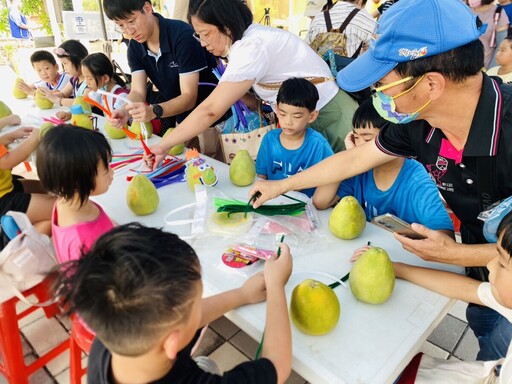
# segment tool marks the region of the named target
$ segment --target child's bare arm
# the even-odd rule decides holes
[[[6,146],[10,144],[16,140],[29,137],[32,132],[35,129],[31,127],[21,127],[17,129],[6,133],[5,133],[0,136],[0,144]]]
[[[339,186],[339,182],[334,184],[331,184],[323,186],[317,187],[312,197],[313,204],[316,208],[321,210],[329,208],[339,200],[337,193],[336,195]]]
[[[275,257],[270,258],[266,263],[264,273],[267,290],[266,325],[264,340],[262,351],[262,357],[268,358],[274,365],[276,369],[278,378],[278,383],[285,383],[291,371],[292,354],[291,343],[291,331],[286,298],[284,288],[288,280],[292,270],[292,257],[288,246],[281,243],[281,253],[279,258]]]
[[[475,304],[484,305],[479,298],[477,292],[481,282],[462,275],[455,274],[455,273],[414,266],[402,263],[393,262],[396,277],[404,279],[445,296],[456,299]]]
[[[0,129],[2,129],[10,125],[16,125],[21,123],[21,119],[18,115],[14,114],[11,114],[11,115],[0,118]]]
[[[35,149],[39,142],[39,130],[34,129],[30,134],[30,136],[15,148],[5,153],[0,158],[0,169],[11,169],[22,162],[26,160],[29,156]],[[0,137],[0,143],[1,141],[1,135]]]
[[[265,282],[263,277],[263,273],[257,273],[249,278],[241,287],[234,289],[215,295],[209,297],[202,300],[202,312],[201,327],[215,320],[231,310],[246,304],[257,303],[265,300],[266,295],[265,286]]]

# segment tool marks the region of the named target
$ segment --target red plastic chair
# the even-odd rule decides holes
[[[87,373],[87,368],[82,367],[82,351],[88,354],[95,336],[95,335],[89,332],[79,320],[77,316],[72,316],[72,325],[70,343],[70,376],[72,384],[80,384],[82,376]]]
[[[69,339],[67,339],[31,363],[27,365],[24,359],[22,347],[22,343],[18,321],[41,307],[32,306],[18,314],[16,310],[16,304],[21,300],[15,297],[5,302],[0,304],[0,354],[2,358],[0,365],[0,373],[4,375],[10,384],[28,384],[30,376],[69,348]],[[26,296],[35,295],[40,302],[45,302],[51,299],[50,290],[50,281],[44,280],[34,287],[22,292]],[[57,303],[48,306],[42,307],[47,318],[53,317],[60,312]]]

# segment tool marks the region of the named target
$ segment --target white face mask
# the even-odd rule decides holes
[[[482,1],[480,0],[468,0],[469,6],[473,8],[480,7],[482,5]]]

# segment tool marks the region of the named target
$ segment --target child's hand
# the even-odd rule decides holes
[[[347,150],[355,147],[355,141],[354,134],[351,130],[346,136],[344,140],[344,143]]]
[[[267,260],[265,266],[264,273],[265,281],[267,288],[275,285],[284,287],[286,284],[291,274],[293,266],[293,262],[289,247],[286,244],[282,243],[280,245],[281,252],[279,257],[276,255]]]
[[[11,134],[14,140],[21,139],[23,139],[29,137],[34,130],[34,128],[32,127],[21,127],[11,132]],[[38,134],[38,130],[36,133]]]
[[[39,90],[43,93],[44,97],[53,102],[54,104],[61,105],[61,101],[62,97],[61,98],[60,92],[54,92],[46,88],[42,87],[37,89]]]
[[[244,283],[240,288],[241,293],[245,299],[244,301],[248,304],[257,303],[265,300],[266,296],[266,292],[265,281],[264,277],[263,272],[259,272],[247,279]]]
[[[20,79],[19,81],[18,79],[17,85],[16,83],[18,89],[27,94],[31,95],[34,93],[35,89],[35,88],[27,84],[26,84],[24,80]]]
[[[127,123],[129,116],[127,112],[121,109],[117,109],[113,111],[112,110],[112,114],[109,118],[108,116],[107,119],[112,126],[112,127],[120,129],[127,124]]]
[[[362,255],[364,253],[368,250],[374,247],[370,246],[367,245],[359,248],[355,250],[352,256],[349,260],[349,261],[354,262],[359,259]]]
[[[11,114],[5,118],[5,125],[17,125],[21,124],[21,119],[18,115],[14,114]]]

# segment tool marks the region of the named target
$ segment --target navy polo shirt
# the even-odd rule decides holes
[[[503,93],[512,94],[512,87],[484,74],[482,90],[464,150],[458,151],[450,144],[441,130],[430,126],[424,119],[402,125],[388,125],[381,130],[376,140],[378,148],[388,154],[415,158],[424,165],[447,203],[461,221],[463,228],[470,233],[461,232],[464,243],[486,243],[482,230],[483,221],[476,219],[482,208],[478,191],[477,158],[482,157],[494,157],[493,166],[489,171],[498,200],[512,195],[512,178],[510,174],[512,166],[512,108],[509,102],[504,109],[503,100]]]
[[[152,82],[159,90],[165,101],[175,98],[181,94],[179,79],[180,74],[200,72],[200,82],[217,83],[217,79],[211,71],[216,65],[215,59],[212,55],[202,48],[200,44],[192,35],[194,31],[190,25],[180,20],[167,19],[156,13],[159,25],[160,55],[155,55],[149,51],[146,43],[141,43],[131,40],[128,49],[128,62],[132,73],[143,69]],[[206,98],[214,88],[210,86],[199,86],[199,93],[196,105]],[[189,113],[183,113],[175,117],[178,122],[182,121]]]

